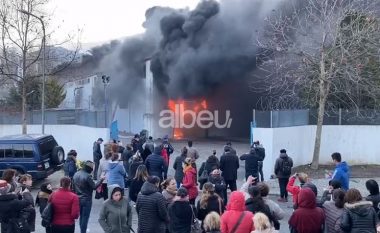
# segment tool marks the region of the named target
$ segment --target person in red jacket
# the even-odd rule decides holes
[[[75,233],[75,219],[78,219],[79,215],[79,199],[77,195],[71,192],[70,188],[71,186],[71,181],[69,177],[63,177],[60,181],[61,188],[57,191],[53,192],[50,197],[50,201],[52,205],[53,212],[52,226],[51,228],[53,233]]]
[[[229,204],[227,205],[227,209],[221,217],[221,233],[249,233],[254,230],[254,226],[252,218],[254,217],[253,213],[249,211],[246,211],[245,204],[245,198],[243,192],[235,191],[231,193]]]
[[[316,206],[316,197],[313,191],[309,188],[302,188],[299,193],[297,203],[298,207],[293,213],[289,220],[289,226],[293,232],[302,233],[324,233],[324,226],[325,216],[324,211],[320,208]]]
[[[307,182],[308,182],[308,175],[304,173],[295,173],[290,179],[287,185],[286,190],[293,195],[293,207],[298,206],[296,205],[297,203],[298,195],[303,185]],[[300,186],[295,185],[296,179],[298,178],[300,184],[298,185]]]
[[[188,192],[189,197],[189,201],[191,205],[195,205],[195,200],[198,195],[198,190],[196,176],[197,178],[196,170],[192,165],[192,159],[190,158],[186,158],[183,164],[183,170],[184,176],[182,182],[182,186],[186,188]]]

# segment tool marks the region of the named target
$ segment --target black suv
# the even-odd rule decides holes
[[[12,168],[18,171],[19,174],[23,174],[27,173],[32,175],[33,179],[43,179],[56,171],[61,169],[63,165],[65,156],[63,148],[59,146],[52,135],[44,135],[31,134],[27,135],[15,135],[0,137],[0,171],[1,175],[5,169]]]

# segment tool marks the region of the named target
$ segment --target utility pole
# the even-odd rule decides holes
[[[107,109],[108,105],[107,100],[107,87],[110,81],[110,76],[102,75],[102,81],[104,85],[104,104],[105,120],[105,128],[108,128],[108,118],[107,120],[108,116]]]

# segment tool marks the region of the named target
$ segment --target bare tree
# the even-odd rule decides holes
[[[49,57],[49,49],[53,46],[47,46],[48,48],[45,52],[45,56],[47,61],[46,66],[41,61],[41,54],[43,54],[43,45],[51,37],[51,32],[45,32],[44,26],[49,24],[48,18],[52,15],[49,15],[43,10],[49,0],[2,0],[0,4],[0,77],[2,82],[12,82],[20,87],[22,100],[21,106],[22,124],[22,133],[27,134],[26,108],[27,104],[27,98],[26,87],[33,79],[41,77],[43,73],[47,76],[60,71],[67,67],[74,59],[80,47],[78,42],[76,48],[71,54],[66,54],[62,56],[69,56],[70,60],[65,63],[59,70],[49,66],[49,64],[54,64],[56,58]],[[65,43],[73,40],[73,36],[69,36],[61,43]]]
[[[360,107],[375,109],[379,107],[380,87],[380,49],[380,35],[379,18],[375,11],[377,1],[360,0],[292,0],[286,2],[280,10],[275,11],[266,20],[268,25],[258,38],[257,43],[262,52],[258,58],[259,73],[252,84],[252,90],[266,93],[264,105],[279,109],[284,108],[313,107],[318,108],[316,133],[312,165],[313,170],[319,167],[319,159],[323,120],[326,110],[335,110],[342,107],[359,112]]]

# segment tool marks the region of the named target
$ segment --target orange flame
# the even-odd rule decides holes
[[[178,114],[182,114],[182,115],[178,118],[183,119],[184,115],[183,117],[183,112],[176,112],[176,106],[185,110],[190,109],[193,105],[192,109],[197,113],[203,110],[207,109],[207,101],[205,100],[200,101],[202,102],[189,101],[185,101],[181,99],[176,100],[170,99],[168,102],[168,108],[175,113],[175,120],[178,119],[176,115]],[[174,139],[180,139],[184,138],[184,134],[182,129],[180,128],[174,128],[173,131],[173,135]],[[174,122],[175,126],[177,126],[177,122]]]

